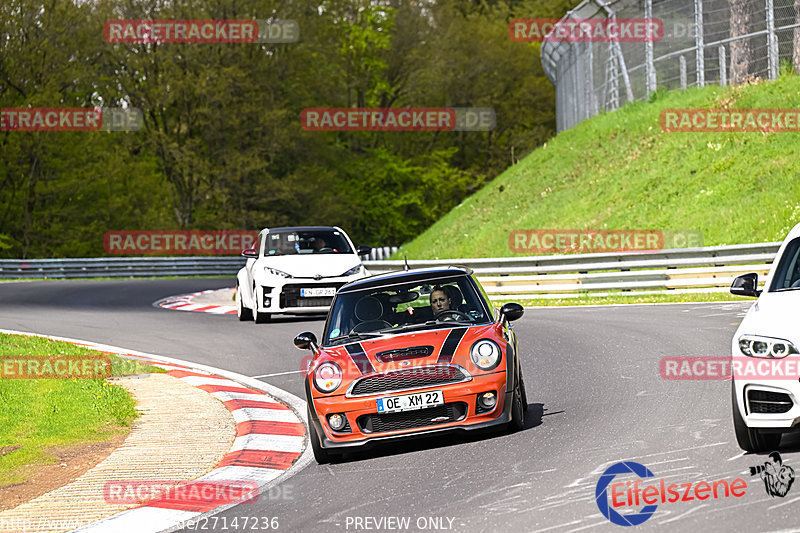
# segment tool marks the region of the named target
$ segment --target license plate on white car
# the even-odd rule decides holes
[[[432,391],[406,395],[382,398],[377,399],[377,407],[378,413],[390,413],[408,411],[438,406],[443,404],[443,395],[442,391]]]
[[[336,289],[335,287],[322,287],[320,288],[304,288],[300,290],[300,297],[331,297],[335,295]]]

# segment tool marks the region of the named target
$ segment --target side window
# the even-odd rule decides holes
[[[776,270],[774,279],[770,290],[773,291],[800,287],[800,238],[796,238],[789,243],[785,248]]]
[[[490,299],[482,286],[473,274],[472,280],[475,285],[479,290],[482,297],[488,307],[490,318],[493,321],[497,319],[495,309]]]

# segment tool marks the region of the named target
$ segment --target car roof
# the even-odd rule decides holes
[[[341,293],[351,292],[360,290],[413,282],[424,282],[444,278],[456,276],[467,276],[471,274],[471,270],[464,267],[448,266],[450,267],[425,268],[396,271],[372,276],[351,282],[341,287],[338,292]]]

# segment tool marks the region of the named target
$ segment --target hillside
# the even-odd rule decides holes
[[[759,82],[734,88],[707,87],[669,93],[657,92],[650,102],[632,103],[615,112],[602,114],[554,137],[448,213],[417,238],[401,248],[396,257],[407,254],[409,259],[514,256],[508,245],[509,232],[516,229],[646,229],[702,231],[704,246],[782,240],[788,230],[800,220],[800,133],[728,133],[664,132],[659,124],[660,110],[672,108],[800,108],[800,77],[786,74],[774,82]]]

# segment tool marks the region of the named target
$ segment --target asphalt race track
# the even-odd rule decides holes
[[[800,483],[783,498],[769,497],[759,476],[750,477],[749,467],[765,463],[766,455],[744,455],[736,444],[731,419],[729,381],[667,381],[659,376],[659,360],[665,356],[728,356],[732,333],[750,303],[736,303],[616,307],[528,309],[516,326],[530,405],[525,430],[515,434],[495,433],[465,437],[443,437],[386,445],[327,466],[313,464],[252,504],[240,505],[199,526],[200,530],[225,531],[250,529],[258,518],[278,517],[280,531],[575,531],[600,528],[619,532],[619,528],[601,514],[594,500],[596,483],[606,468],[622,459],[641,463],[668,482],[685,483],[742,477],[749,484],[743,497],[660,503],[650,519],[630,530],[713,531],[779,531],[798,526]],[[179,358],[253,376],[304,398],[299,362],[307,354],[292,347],[293,335],[307,329],[321,335],[323,318],[277,320],[268,324],[240,323],[235,316],[173,311],[151,307],[154,300],[171,295],[231,286],[232,278],[128,281],[49,281],[0,283],[0,327],[89,340]],[[800,436],[785,436],[780,450],[784,463],[800,469]],[[406,530],[391,516],[410,520]]]

